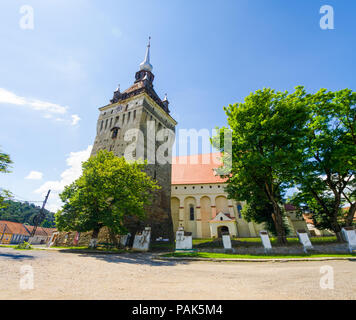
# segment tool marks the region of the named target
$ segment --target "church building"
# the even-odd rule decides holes
[[[202,161],[206,155],[176,157],[172,159],[172,147],[174,140],[170,142],[170,137],[174,136],[177,123],[170,114],[169,103],[166,95],[162,100],[155,91],[153,83],[154,79],[153,68],[150,62],[150,43],[149,41],[144,59],[135,75],[134,83],[127,89],[121,92],[119,86],[108,104],[99,108],[99,115],[97,123],[97,132],[91,155],[95,155],[100,150],[112,151],[117,157],[124,157],[128,160],[134,160],[143,159],[148,160],[147,174],[157,181],[162,188],[155,192],[151,206],[146,208],[147,218],[142,222],[133,216],[127,215],[125,225],[131,234],[141,231],[147,226],[151,227],[153,240],[160,237],[172,239],[179,226],[184,226],[185,230],[191,232],[194,238],[209,238],[220,237],[222,232],[229,232],[232,237],[257,237],[264,226],[245,221],[242,217],[241,211],[245,203],[228,199],[224,188],[226,184],[225,180],[214,174],[214,170],[219,166],[218,153],[208,154],[210,161]],[[167,161],[159,161],[158,151],[163,144],[168,145],[164,157]],[[302,222],[288,218],[294,234],[296,229]]]
[[[183,226],[185,231],[192,232],[193,238],[216,238],[221,237],[221,232],[228,232],[233,237],[259,237],[259,231],[266,229],[263,224],[258,224],[244,220],[241,213],[242,209],[247,203],[229,199],[224,189],[226,185],[226,181],[216,174],[214,170],[220,166],[220,153],[211,153],[202,155],[184,156],[174,157],[172,167],[172,185],[171,206],[174,231],[177,231],[179,226]],[[309,233],[307,226],[303,218],[298,217],[295,213],[296,209],[290,205],[285,205],[286,215],[286,222],[289,226],[290,230],[290,236],[296,236],[296,230],[303,229]]]

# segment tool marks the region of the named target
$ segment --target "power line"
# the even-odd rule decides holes
[[[32,200],[26,200],[22,198],[16,197],[18,198],[11,197],[10,200],[18,202],[22,202],[37,203],[41,203],[44,201]]]
[[[14,200],[16,200],[30,202],[41,202],[41,203],[44,201],[36,200],[27,200],[23,197],[12,192],[11,191],[11,195],[16,196],[14,197],[19,198]],[[12,198],[14,198],[13,196]]]

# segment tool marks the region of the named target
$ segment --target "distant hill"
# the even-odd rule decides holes
[[[6,207],[1,209],[0,210],[0,220],[4,220],[32,225],[33,225],[33,219],[40,211],[41,207],[27,202],[18,202],[10,200],[5,201]],[[49,227],[47,228],[55,227],[54,218],[54,214],[46,209],[44,210],[46,217],[42,224],[43,227]]]

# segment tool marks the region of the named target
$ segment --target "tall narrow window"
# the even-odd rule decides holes
[[[128,116],[127,122],[131,121],[130,120],[131,111],[130,113],[129,111]]]
[[[242,207],[239,203],[239,205],[237,205],[237,210],[239,219],[242,219],[242,215],[241,210],[242,212]]]
[[[102,119],[101,123],[100,130],[101,132],[103,128],[103,125],[104,121]]]
[[[106,119],[105,124],[105,129],[107,129],[108,121],[108,119]]]
[[[133,118],[136,119],[136,110],[134,110],[134,113]]]
[[[124,124],[125,120],[125,114],[123,114],[123,119],[122,124]]]
[[[112,139],[116,139],[117,137],[119,128],[118,127],[114,127],[112,130]]]
[[[113,118],[110,119],[110,124],[109,126],[111,129],[112,123]]]
[[[194,221],[194,206],[192,205],[190,205],[190,220],[193,221]]]

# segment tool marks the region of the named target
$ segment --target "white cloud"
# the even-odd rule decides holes
[[[25,179],[32,180],[41,180],[43,176],[43,173],[41,172],[35,171],[31,171],[25,178]]]
[[[71,125],[73,125],[73,126],[77,124],[81,119],[78,115],[74,114],[71,116],[72,120]]]
[[[19,96],[14,93],[3,88],[0,88],[0,104],[9,104],[26,107],[32,110],[36,111],[40,111],[44,112],[43,117],[47,119],[51,119],[53,114],[67,116],[69,107],[49,102],[36,99],[28,98]],[[67,122],[73,125],[78,123],[80,119],[78,115],[74,114],[70,116],[70,121],[68,118]],[[62,122],[66,119],[57,117],[56,120],[60,118]]]
[[[59,180],[52,181],[48,181],[43,184],[37,189],[33,192],[45,196],[49,189],[51,192],[47,208],[53,211],[57,211],[61,207],[62,203],[59,197],[59,193],[61,193],[64,189],[64,187],[70,184],[78,178],[79,178],[82,173],[82,162],[86,161],[89,157],[92,149],[92,144],[86,149],[81,151],[75,152],[71,152],[69,156],[66,161],[68,168],[61,173]]]
[[[0,103],[5,103],[17,105],[22,106],[27,106],[34,110],[45,111],[51,113],[61,114],[65,114],[66,113],[68,108],[67,106],[63,106],[56,104],[39,100],[18,96],[15,94],[3,88],[0,88]]]

